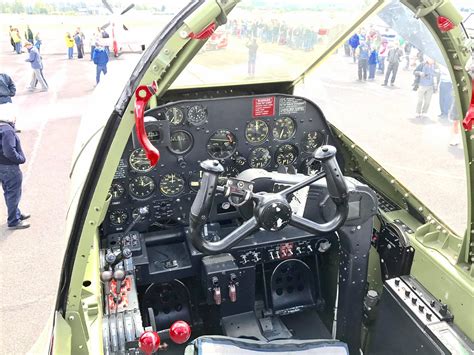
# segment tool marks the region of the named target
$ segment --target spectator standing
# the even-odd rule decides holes
[[[397,43],[394,43],[392,48],[388,51],[387,58],[387,62],[388,64],[384,82],[382,85],[386,87],[391,75],[391,86],[394,86],[394,84],[398,70],[399,64],[403,55],[403,51],[402,51]]]
[[[9,32],[10,42],[13,48],[14,53],[16,50],[15,42],[14,41],[12,35],[13,28],[10,24],[9,28]]]
[[[453,87],[450,75],[448,70],[444,66],[440,71],[439,99],[440,113],[439,118],[444,119],[448,118],[448,114],[449,114],[453,104]]]
[[[13,28],[11,32],[10,31],[11,38],[15,45],[15,49],[17,54],[21,54],[21,37],[20,37],[18,29],[14,28]]]
[[[416,117],[419,118],[427,117],[426,115],[429,109],[430,104],[432,96],[436,91],[437,83],[435,82],[437,75],[433,59],[427,59],[424,63],[420,64],[415,70],[415,75],[419,76],[418,100],[416,110]]]
[[[15,128],[16,114],[12,103],[0,104],[0,182],[3,188],[5,201],[7,208],[7,224],[9,229],[24,229],[31,226],[25,220],[31,217],[29,214],[23,214],[18,207],[21,198],[22,188],[22,174],[19,165],[25,163],[26,159],[21,147],[19,138],[15,132]]]
[[[15,96],[16,92],[16,87],[13,81],[10,76],[4,73],[0,73],[0,104],[12,103],[12,101],[11,97]]]
[[[411,43],[407,42],[406,42],[404,46],[404,51],[406,63],[404,68],[405,70],[409,70],[410,61],[410,57],[411,51],[413,47]]]
[[[95,32],[94,32],[90,38],[89,42],[90,46],[90,59],[92,62],[93,58],[93,55],[96,43],[100,42],[99,41],[99,39]]]
[[[69,32],[67,33],[65,38],[66,44],[68,51],[68,59],[73,59],[73,53],[74,43],[75,43],[73,38],[71,36]]]
[[[248,42],[246,46],[247,46],[248,50],[248,75],[252,77],[256,76],[255,75],[256,58],[258,47],[257,40],[253,37],[252,41]]]
[[[107,64],[109,60],[109,54],[107,50],[98,43],[97,44],[96,42],[95,47],[93,54],[93,60],[95,65],[96,63],[96,81],[97,85],[100,81],[101,72],[105,75],[107,74]]]
[[[358,80],[360,81],[364,80],[365,82],[367,79],[367,72],[368,66],[369,52],[369,48],[365,41],[361,42],[357,50],[358,52],[357,56],[358,60]]]
[[[42,44],[42,40],[41,40],[39,32],[35,34],[35,40],[34,44],[35,46],[38,50],[39,53],[40,51],[40,49]]]
[[[380,44],[378,59],[379,57],[379,62],[378,69],[379,73],[384,74],[385,72],[385,61],[388,51],[388,42],[386,38],[383,38],[381,41],[381,46]]]
[[[29,90],[34,90],[37,82],[41,83],[42,89],[41,91],[48,91],[48,86],[42,71],[43,67],[41,57],[36,47],[33,46],[31,42],[26,42],[25,46],[29,52],[29,56],[25,61],[29,62],[33,71],[32,78],[30,83]]]
[[[28,42],[33,43],[34,43],[34,39],[32,30],[30,28],[28,24],[27,26],[27,30],[25,32],[25,38]]]
[[[452,103],[449,112],[449,118],[452,122],[452,126],[450,143],[448,143],[452,146],[456,146],[460,144],[461,142],[461,137],[459,129],[460,122],[462,118],[458,113],[455,100],[453,98]],[[450,93],[453,97],[454,92]]]
[[[370,80],[374,80],[375,78],[376,67],[378,62],[378,58],[377,51],[374,47],[373,49],[371,49],[368,61],[369,72],[369,76],[368,79]]]
[[[82,59],[84,54],[84,45],[83,40],[84,42],[84,36],[82,32],[81,33],[80,28],[77,28],[76,32],[74,36],[74,39],[78,53],[77,57],[78,59]]]
[[[360,43],[359,36],[356,32],[349,40],[349,44],[351,48],[353,60],[354,63],[356,63],[356,50]]]

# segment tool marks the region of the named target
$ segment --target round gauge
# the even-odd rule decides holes
[[[189,180],[189,186],[191,190],[196,192],[199,190],[202,176],[202,171],[198,171],[192,173]]]
[[[153,169],[147,157],[145,152],[142,148],[138,148],[133,151],[130,155],[129,160],[130,165],[133,170],[141,172],[147,172]]]
[[[170,137],[170,144],[169,148],[172,153],[177,154],[183,154],[189,151],[191,148],[193,144],[193,139],[192,135],[188,132],[183,130],[179,130],[174,132],[173,132]]]
[[[322,167],[320,162],[314,158],[310,157],[309,157],[305,159],[304,159],[300,166],[299,172],[309,176],[314,175],[322,171]]]
[[[225,167],[224,171],[221,176],[219,176],[218,180],[218,184],[221,185],[225,185],[227,181],[227,178],[231,177],[235,177],[241,172],[234,166],[228,166],[226,167]]]
[[[184,114],[182,110],[180,108],[176,107],[172,107],[172,108],[167,109],[165,114],[166,118],[171,124],[176,126],[177,125],[182,124],[184,120]]]
[[[139,215],[139,208],[141,207],[136,207],[138,208],[133,209],[132,214],[132,220],[135,220]],[[140,221],[142,221],[146,219],[145,215],[144,217],[143,215],[140,219]],[[146,207],[148,207],[147,205]]]
[[[120,209],[121,210],[116,210],[111,212],[109,216],[109,219],[112,225],[118,226],[122,225],[127,221],[128,217],[126,210]]]
[[[161,137],[161,135],[160,131],[155,129],[150,129],[152,130],[147,130],[147,135],[148,139],[152,142],[159,142]]]
[[[206,109],[201,106],[197,105],[190,107],[188,113],[188,120],[191,124],[196,125],[200,125],[206,122],[207,118],[207,113]]]
[[[321,132],[317,131],[312,131],[304,133],[303,140],[302,139],[301,146],[302,148],[305,152],[312,153],[320,146],[323,144],[324,138],[323,134]]]
[[[183,191],[184,189],[185,182],[183,178],[179,175],[174,173],[170,173],[163,176],[160,182],[160,190],[163,195],[168,196],[173,196],[177,195]]]
[[[254,144],[259,144],[265,141],[268,135],[269,129],[267,123],[262,120],[257,119],[249,122],[246,127],[245,132],[245,136],[248,142]]]
[[[290,117],[281,117],[277,119],[276,119],[274,128],[273,129],[273,137],[277,140],[282,141],[286,140],[290,138],[294,135],[296,129],[296,125],[294,120]]]
[[[207,144],[207,150],[210,156],[216,159],[224,159],[229,157],[236,151],[237,140],[235,136],[231,131],[223,129],[219,129],[214,133],[210,137]]]
[[[112,200],[116,200],[123,196],[125,192],[125,190],[124,188],[121,184],[117,183],[112,183],[111,187],[109,189],[109,195],[111,196]]]
[[[275,155],[275,159],[278,165],[288,166],[295,162],[298,156],[298,149],[294,146],[290,144],[284,144],[280,146],[276,149]]]
[[[261,147],[259,147],[254,149],[250,152],[249,159],[249,163],[250,167],[255,168],[263,168],[267,167],[270,163],[271,159],[271,157],[270,153],[268,149]]]
[[[134,197],[138,199],[145,199],[151,196],[154,191],[156,186],[154,181],[151,177],[147,176],[137,176],[131,180],[129,184],[129,188],[130,194]]]

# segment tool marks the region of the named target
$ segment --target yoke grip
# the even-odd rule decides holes
[[[201,167],[203,170],[200,186],[191,208],[190,219],[190,228],[199,228],[199,225],[206,223],[208,217],[214,200],[219,175],[224,171],[223,166],[216,160],[207,160],[201,163]]]
[[[342,173],[336,159],[336,153],[337,151],[335,147],[330,145],[323,145],[316,150],[313,154],[314,158],[320,161],[326,175],[327,187],[331,198],[337,206],[338,205],[345,203],[348,197],[348,188]]]

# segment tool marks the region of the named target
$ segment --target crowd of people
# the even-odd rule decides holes
[[[34,35],[29,25],[28,24],[24,33],[24,37],[22,37],[19,29],[10,25],[9,28],[10,42],[13,48],[13,51],[20,55],[23,51],[22,48],[22,44],[25,41],[32,43],[40,52],[42,42],[40,37],[40,33],[38,32]]]
[[[431,58],[423,54],[421,50],[416,49],[412,44],[395,35],[387,28],[383,34],[372,28],[367,32],[362,28],[356,33],[352,35],[344,45],[344,52],[347,57],[352,57],[352,62],[357,64],[357,77],[359,82],[374,81],[376,72],[384,78],[382,86],[394,86],[400,66],[403,65],[403,70],[412,71],[413,81],[411,89],[417,92],[417,103],[415,109],[415,119],[422,120],[428,118],[428,113],[433,96],[439,90],[439,99],[440,113],[437,117],[441,120],[453,120],[450,145],[458,145],[460,141],[458,122],[461,118],[457,112],[454,97],[452,82],[447,68],[437,63]],[[417,52],[415,56],[411,55],[414,48]]]
[[[313,27],[309,27],[302,25],[295,27],[288,26],[285,22],[274,19],[268,21],[248,20],[244,19],[238,20],[234,19],[226,24],[226,31],[234,36],[238,38],[249,40],[257,39],[260,43],[271,43],[289,47],[293,49],[298,49],[306,51],[313,50],[320,36],[326,34],[326,30],[322,29],[317,30]]]

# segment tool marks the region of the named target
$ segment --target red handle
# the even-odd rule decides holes
[[[151,86],[142,85],[138,87],[135,92],[135,96],[136,100],[135,105],[135,115],[136,131],[138,139],[145,152],[147,157],[150,162],[151,166],[155,166],[158,162],[160,158],[160,154],[157,148],[153,146],[148,137],[145,128],[144,117],[144,113],[146,105],[156,90],[156,84],[155,83]]]
[[[469,131],[472,130],[474,122],[474,81],[473,79],[472,86],[472,95],[470,107],[467,112],[465,117],[462,123],[465,130]]]

